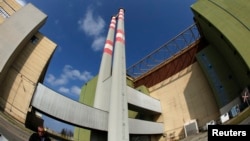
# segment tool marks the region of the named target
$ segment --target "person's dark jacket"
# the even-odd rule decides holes
[[[34,133],[30,136],[29,141],[50,141],[52,140],[47,136],[46,137],[46,133],[43,137],[45,139],[43,140],[42,139],[38,134],[39,133]]]

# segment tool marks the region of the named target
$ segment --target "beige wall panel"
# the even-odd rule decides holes
[[[24,48],[13,63],[6,76],[5,79],[0,87],[0,90],[4,92],[0,97],[1,102],[1,106],[5,109],[5,111],[21,122],[25,123],[26,116],[32,96],[34,92],[35,86],[38,81],[43,70],[49,59],[56,48],[56,44],[46,38],[41,38],[45,41],[42,40],[35,46],[31,43]],[[45,47],[43,43],[47,45]]]
[[[46,39],[45,42],[43,42],[43,40],[42,39],[36,47],[35,47],[31,45],[26,46],[22,52],[18,57],[19,59],[14,63],[14,67],[20,71],[20,73],[24,75],[29,79],[35,83],[37,83],[38,80],[45,66],[51,55],[55,49],[56,45],[52,43],[48,44],[51,46],[43,46],[43,43],[45,43],[49,43],[48,42]]]
[[[154,98],[159,100],[159,94],[158,93],[154,93],[149,95]]]
[[[2,16],[0,16],[0,24],[4,22],[5,18]]]
[[[2,92],[1,94],[1,98],[3,98],[5,100],[9,99],[13,99],[15,97],[9,93],[13,93],[12,94],[14,93],[10,91],[16,91],[17,88],[18,90],[18,85],[13,85],[13,83],[14,81],[19,82],[21,81],[19,77],[17,77],[18,73],[15,71],[12,70],[12,69],[6,74],[6,78],[3,82],[4,85],[0,85],[0,91]]]
[[[22,6],[18,3],[17,4],[16,0],[5,0],[5,2],[12,6],[12,7],[15,11],[19,10]]]
[[[34,92],[35,87],[33,83],[28,80],[23,75],[19,74],[16,70],[12,69],[10,69],[5,80],[4,81],[4,85],[1,86],[0,89],[3,90],[3,97],[1,96],[2,102],[1,100],[1,105],[7,113],[11,115],[15,118],[21,122],[24,122],[29,107],[30,101]]]
[[[15,106],[10,104],[11,103],[6,103],[6,107],[5,107],[4,111],[10,115],[18,121],[22,123],[25,123],[26,115],[26,113],[22,113],[24,112],[19,110],[21,109],[15,108],[17,107],[13,107]]]
[[[8,7],[10,6],[5,3],[3,1],[0,5],[4,10],[6,12],[10,15],[12,15],[12,14],[16,12],[10,7]]]
[[[157,90],[165,86],[166,85],[167,85],[172,82],[186,74],[190,72],[192,68],[191,69],[191,65],[186,68],[182,70],[178,73],[163,81],[149,88],[148,89],[150,93],[151,96],[159,97],[156,95],[154,94],[156,93],[152,93],[152,92]]]
[[[161,102],[163,117],[165,134],[169,137],[172,132],[176,138],[183,136],[184,132],[183,125],[187,122],[193,119],[197,119],[198,123],[200,127],[204,126],[208,121],[219,118],[219,112],[215,102],[213,94],[205,77],[204,76],[202,71],[198,64],[199,63],[194,63],[194,64],[181,71],[170,78],[162,82],[150,88],[151,93],[150,94],[151,96],[159,98]]]
[[[155,119],[154,121],[163,123],[164,122],[163,117],[164,116],[160,115],[156,118]]]

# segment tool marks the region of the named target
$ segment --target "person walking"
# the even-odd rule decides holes
[[[51,141],[51,140],[48,135],[47,135],[43,126],[41,125],[40,124],[37,128],[37,132],[35,132],[30,136],[29,141]]]

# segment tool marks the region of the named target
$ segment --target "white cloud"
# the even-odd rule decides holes
[[[64,87],[61,87],[57,90],[62,93],[68,94],[70,91],[68,88]]]
[[[79,26],[82,31],[88,36],[93,38],[93,41],[91,46],[94,51],[97,51],[102,50],[103,47],[105,42],[105,39],[102,34],[104,32],[105,22],[101,16],[95,16],[92,9],[90,8],[89,7],[84,18],[78,21]]]
[[[105,41],[105,38],[103,37],[98,37],[96,38],[95,38],[93,42],[91,47],[92,47],[94,51],[98,51],[103,49]]]
[[[76,80],[78,80],[86,82],[92,78],[93,77],[90,72],[86,71],[81,72],[81,71],[78,70],[73,68],[73,67],[69,65],[65,65],[61,74],[57,79],[53,74],[48,74],[48,75],[45,80],[46,80],[47,83],[53,86],[61,86],[65,85],[69,83],[69,81]]]
[[[86,35],[91,36],[98,36],[103,32],[105,25],[105,21],[99,16],[94,17],[93,12],[94,11],[89,8],[87,11],[85,16],[84,19],[83,19],[78,22],[80,26],[80,28],[84,31]]]
[[[73,67],[69,65],[65,65],[63,69],[63,75],[62,73],[61,77],[65,77],[71,79],[75,79],[73,80],[77,79],[78,76],[80,76],[80,71],[75,69],[73,69]]]
[[[79,70],[73,69],[73,67],[69,65],[65,65],[63,71],[63,75],[62,73],[61,77],[65,77],[70,79],[75,80],[77,79],[85,82],[89,80],[93,77],[90,72],[86,71],[80,72]]]
[[[23,6],[27,4],[26,0],[16,0],[16,2],[17,2],[21,5]]]
[[[46,79],[46,81],[50,84],[52,84],[55,80],[56,79],[54,75],[50,74],[49,73]]]
[[[61,86],[58,90],[59,92],[65,94],[69,94],[78,95],[79,97],[81,90],[81,88],[77,86],[73,86],[70,88],[66,88],[68,87]]]
[[[89,80],[93,77],[90,72],[86,71],[82,72],[82,73],[79,78],[81,80],[85,82]]]
[[[53,74],[49,74],[47,78],[46,79],[46,83],[47,81],[50,85],[55,86],[67,84],[68,80],[68,78],[64,75],[62,75],[58,78],[56,78]]]
[[[71,93],[78,95],[80,95],[81,90],[82,89],[77,86],[72,86],[71,89]]]
[[[75,95],[79,96],[80,94],[81,89],[80,87],[75,85],[71,85],[70,82],[75,81],[82,81],[80,82],[82,85],[82,82],[86,82],[92,78],[93,77],[90,72],[86,71],[81,72],[81,71],[78,70],[73,68],[73,67],[69,65],[65,65],[63,69],[61,74],[57,78],[56,76],[52,74],[48,74],[48,75],[45,79],[46,82],[50,85],[56,88],[53,89],[59,88],[57,90],[57,91],[63,94],[71,95]]]

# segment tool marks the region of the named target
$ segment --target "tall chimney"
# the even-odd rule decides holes
[[[125,42],[124,21],[124,9],[119,9],[118,19],[115,46],[113,62],[112,73],[110,103],[109,113],[108,130],[108,141],[129,141],[128,114],[127,96],[126,81],[126,68],[125,47]]]
[[[107,35],[106,42],[104,47],[103,54],[100,66],[97,83],[96,90],[95,98],[94,103],[94,107],[100,109],[107,111],[109,110],[109,103],[110,97],[109,93],[110,91],[110,87],[105,87],[104,84],[105,80],[107,80],[111,75],[112,60],[113,48],[114,36],[116,25],[116,17],[114,16],[113,15],[110,23],[109,30]]]

